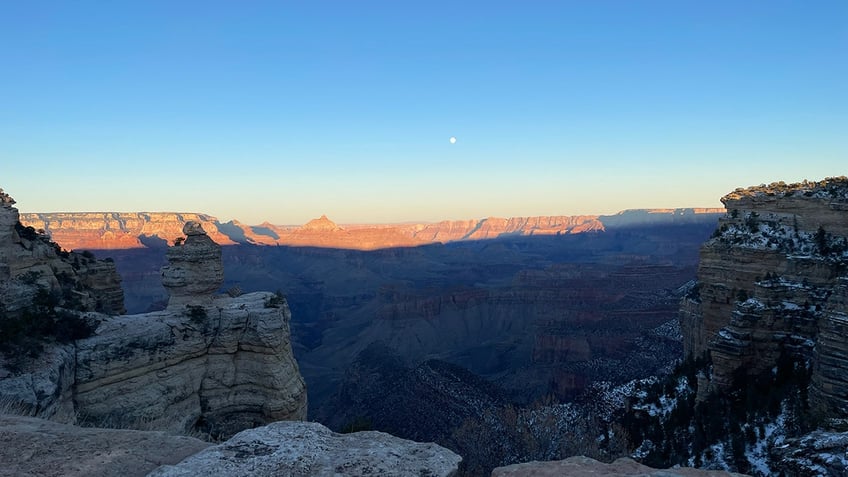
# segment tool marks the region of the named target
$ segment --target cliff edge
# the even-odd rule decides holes
[[[0,401],[26,414],[62,422],[125,428],[151,428],[182,433],[195,431],[227,437],[241,430],[280,420],[301,420],[306,418],[306,388],[292,353],[289,328],[290,312],[285,298],[265,291],[228,298],[214,295],[223,280],[220,246],[207,236],[200,223],[188,222],[183,228],[187,237],[168,250],[168,264],[162,269],[163,283],[172,296],[166,311],[122,316],[94,311],[123,311],[122,298],[113,289],[118,282],[111,263],[95,261],[91,255],[65,252],[45,236],[20,225],[12,198],[0,193],[0,295],[3,313],[0,322],[0,344],[48,316],[54,319],[51,330],[66,322],[78,323],[84,332],[58,339],[49,333],[25,347],[4,346],[0,359]],[[73,284],[64,298],[65,282]],[[56,300],[41,302],[57,294]]]
[[[712,373],[701,376],[699,395],[728,388],[740,375],[756,376],[787,362],[796,363],[810,371],[809,399],[811,408],[830,428],[848,430],[848,242],[848,177],[793,184],[777,183],[737,190],[721,198],[727,210],[714,235],[701,249],[697,288],[683,301],[680,317],[686,356],[707,357],[712,361]]]

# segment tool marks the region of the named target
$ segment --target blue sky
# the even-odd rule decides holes
[[[417,221],[497,216],[611,213],[625,208],[719,206],[718,197],[739,186],[848,174],[848,1],[678,1],[390,2],[315,1],[305,2],[157,2],[2,2],[0,17],[0,186],[15,197],[21,211],[198,211],[251,223],[299,224],[324,213],[339,223]]]

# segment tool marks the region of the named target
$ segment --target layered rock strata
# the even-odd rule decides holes
[[[26,414],[73,423],[80,419],[88,423],[129,428],[149,427],[177,432],[196,430],[224,437],[250,427],[284,419],[304,419],[306,414],[306,389],[292,353],[290,338],[290,313],[284,297],[261,291],[232,298],[213,295],[222,280],[221,248],[206,235],[199,223],[185,224],[186,240],[168,251],[169,264],[162,271],[164,284],[173,293],[167,310],[139,315],[112,316],[90,312],[83,317],[96,328],[92,336],[65,344],[45,343],[43,352],[14,371],[0,369],[0,401],[17,407]],[[2,270],[13,279],[0,282],[5,297],[27,298],[15,278],[25,270],[44,270],[42,277],[55,268],[56,259],[42,252],[42,245],[26,248],[32,243],[50,244],[45,240],[26,241],[4,226],[0,230],[0,257],[4,258]],[[6,224],[15,211],[6,201],[0,212],[0,222]],[[96,293],[81,281],[80,294]],[[14,310],[15,300],[6,299],[6,309]]]
[[[402,439],[380,432],[360,432],[348,434],[338,434],[317,423],[297,422],[279,422],[260,428],[243,431],[224,443],[204,450],[176,465],[162,467],[151,473],[149,477],[185,477],[203,475],[230,476],[332,476],[351,475],[448,477],[456,474],[461,458],[449,450],[432,443],[418,443]]]
[[[658,209],[630,210],[611,215],[549,216],[447,220],[434,223],[364,224],[337,225],[325,216],[312,220],[301,226],[283,226],[266,223],[251,227],[235,220],[223,223],[214,217],[205,214],[152,212],[124,213],[113,212],[103,213],[31,213],[21,215],[24,223],[44,230],[67,249],[120,249],[163,246],[181,237],[181,229],[189,220],[201,224],[213,240],[221,245],[248,244],[309,246],[369,250],[392,247],[403,247],[467,240],[493,239],[503,237],[572,234],[605,230],[609,228],[643,225],[694,223],[714,220],[724,211],[720,209],[701,208],[697,209]]]
[[[227,245],[234,243],[228,235],[219,231],[217,218],[205,214],[181,212],[58,212],[54,213],[21,213],[22,222],[37,229],[43,229],[57,242],[69,250],[86,249],[94,250],[136,248],[148,246],[164,246],[183,236],[182,231],[187,222],[192,221],[202,225],[216,243]]]
[[[702,247],[698,276],[699,287],[683,302],[680,317],[686,355],[697,357],[709,355],[713,364],[708,390],[723,389],[730,385],[737,374],[757,375],[776,366],[781,356],[811,365],[813,372],[810,394],[812,406],[833,423],[848,419],[848,348],[846,344],[848,302],[845,289],[848,269],[848,177],[788,185],[780,183],[737,190],[721,199],[727,210],[713,238]]]
[[[187,306],[206,306],[210,304],[214,294],[218,289],[223,281],[223,269],[221,257],[221,247],[206,234],[200,223],[188,221],[182,230],[186,236],[185,240],[178,245],[169,248],[167,254],[168,264],[162,268],[162,283],[168,292],[170,297],[168,304],[169,309],[177,309]]]
[[[57,296],[60,305],[82,311],[99,311],[112,314],[124,313],[123,292],[120,285],[121,281],[113,262],[94,259],[92,254],[68,252],[52,241],[44,234],[20,223],[18,210],[14,207],[15,201],[0,189],[0,306],[9,314],[15,316],[31,305],[37,293],[42,289]]]
[[[283,302],[277,308],[267,305],[276,298],[274,294],[259,292],[232,298],[215,299],[209,306],[180,311],[172,310],[112,319],[100,326],[95,337],[76,342],[75,377],[73,387],[76,410],[87,421],[99,424],[135,427],[141,423],[159,429],[182,432],[198,429],[216,435],[228,436],[242,429],[284,419],[306,419],[305,386],[291,352],[288,309]]]

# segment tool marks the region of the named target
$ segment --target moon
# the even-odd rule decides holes
[[[455,136],[454,138],[453,136],[449,138],[449,142],[452,144],[455,144],[457,140]]]

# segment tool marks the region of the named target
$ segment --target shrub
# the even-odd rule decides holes
[[[286,297],[279,289],[274,295],[265,301],[265,308],[279,308],[285,303]]]
[[[351,421],[346,424],[341,428],[340,433],[345,434],[363,431],[369,431],[374,429],[371,419],[362,416],[358,416]]]
[[[185,315],[189,317],[191,322],[197,324],[203,323],[206,319],[208,315],[206,310],[203,306],[197,305],[186,305],[186,310]]]
[[[8,316],[7,312],[0,307],[0,349],[12,362],[12,368],[20,368],[24,362],[26,358],[35,358],[40,354],[46,341],[53,340],[64,343],[92,336],[94,329],[85,319],[74,313],[57,308],[60,301],[58,294],[50,292],[46,288],[40,287],[29,307],[16,316]]]
[[[38,236],[37,232],[34,227],[30,226],[24,226],[19,221],[15,225],[15,229],[20,237],[27,240],[32,241],[36,240]]]
[[[234,298],[242,295],[243,293],[241,288],[237,285],[235,285],[227,290],[227,293],[229,296]]]
[[[29,285],[34,285],[41,276],[41,272],[33,271],[31,270],[19,276],[18,279],[23,283]]]

